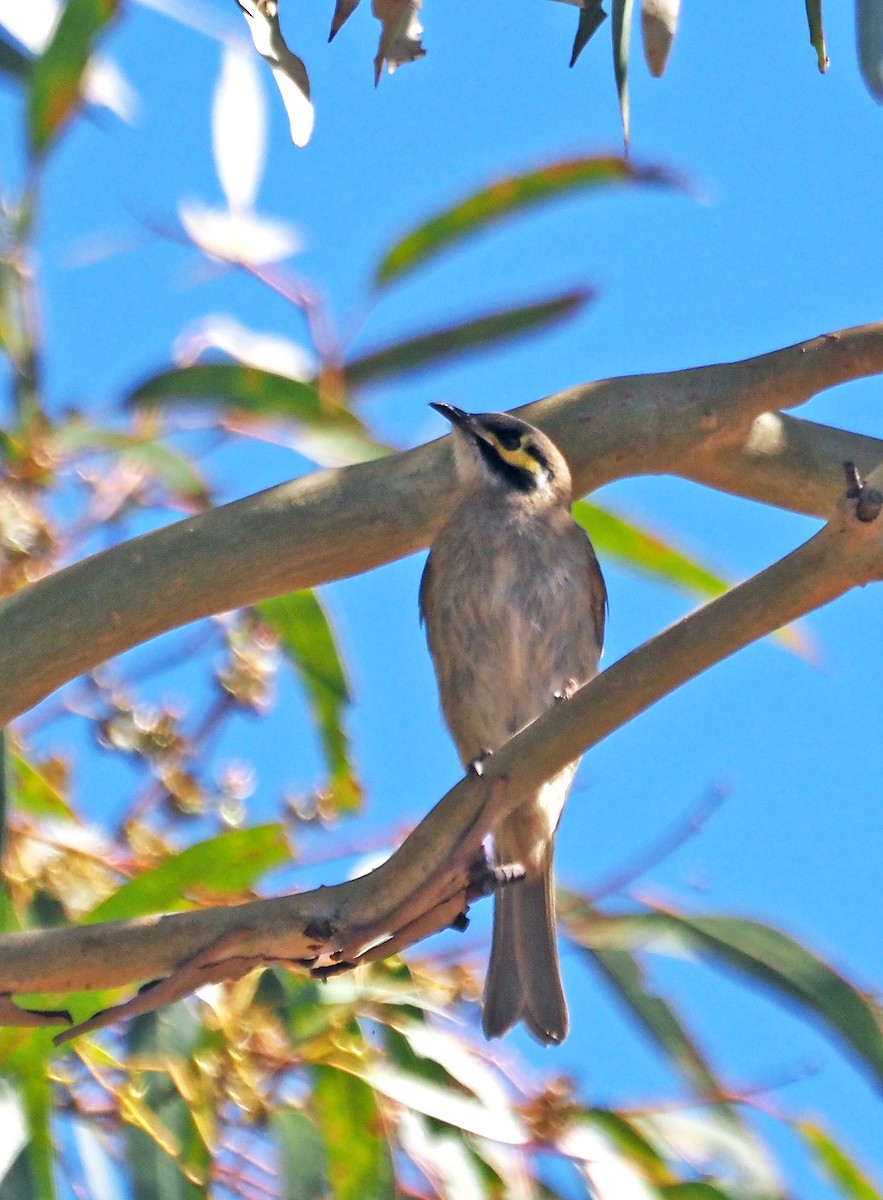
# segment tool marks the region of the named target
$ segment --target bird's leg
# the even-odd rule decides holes
[[[504,887],[517,882],[524,878],[526,874],[524,866],[520,863],[514,863],[502,865],[493,865],[484,858],[475,862],[470,869],[470,890],[476,896],[492,894]]]

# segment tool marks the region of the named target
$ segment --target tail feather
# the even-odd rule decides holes
[[[493,942],[485,988],[482,1021],[483,1031],[488,1038],[501,1037],[521,1019],[542,1044],[560,1043],[566,1037],[569,1023],[558,958],[553,877],[550,863],[541,880],[515,883],[502,890],[495,899]]]

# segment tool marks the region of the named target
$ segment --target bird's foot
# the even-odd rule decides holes
[[[562,702],[571,699],[578,689],[578,685],[574,679],[568,678],[564,683],[560,689],[556,690],[553,694],[553,698],[555,702]]]
[[[493,752],[488,748],[482,747],[479,752],[467,765],[467,772],[481,778],[484,771],[484,764],[491,756]]]
[[[525,867],[520,863],[515,863],[500,865],[495,865],[485,862],[481,862],[474,865],[471,872],[471,882],[478,895],[489,895],[523,879],[526,874]]]

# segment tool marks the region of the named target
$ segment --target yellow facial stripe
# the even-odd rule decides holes
[[[539,464],[535,457],[524,449],[524,439],[516,449],[509,449],[503,446],[495,436],[491,433],[490,438],[501,459],[512,466],[533,473],[538,472]]]

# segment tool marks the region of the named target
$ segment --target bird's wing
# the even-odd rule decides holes
[[[418,603],[419,617],[421,625],[427,624],[429,617],[432,602],[430,598],[432,567],[432,558],[431,553],[427,558],[422,575],[418,595]]]
[[[608,598],[606,586],[597,557],[588,535],[584,535],[584,543],[586,551],[587,580],[590,591],[592,608],[592,617],[599,650],[603,647],[606,619],[608,608]]]

